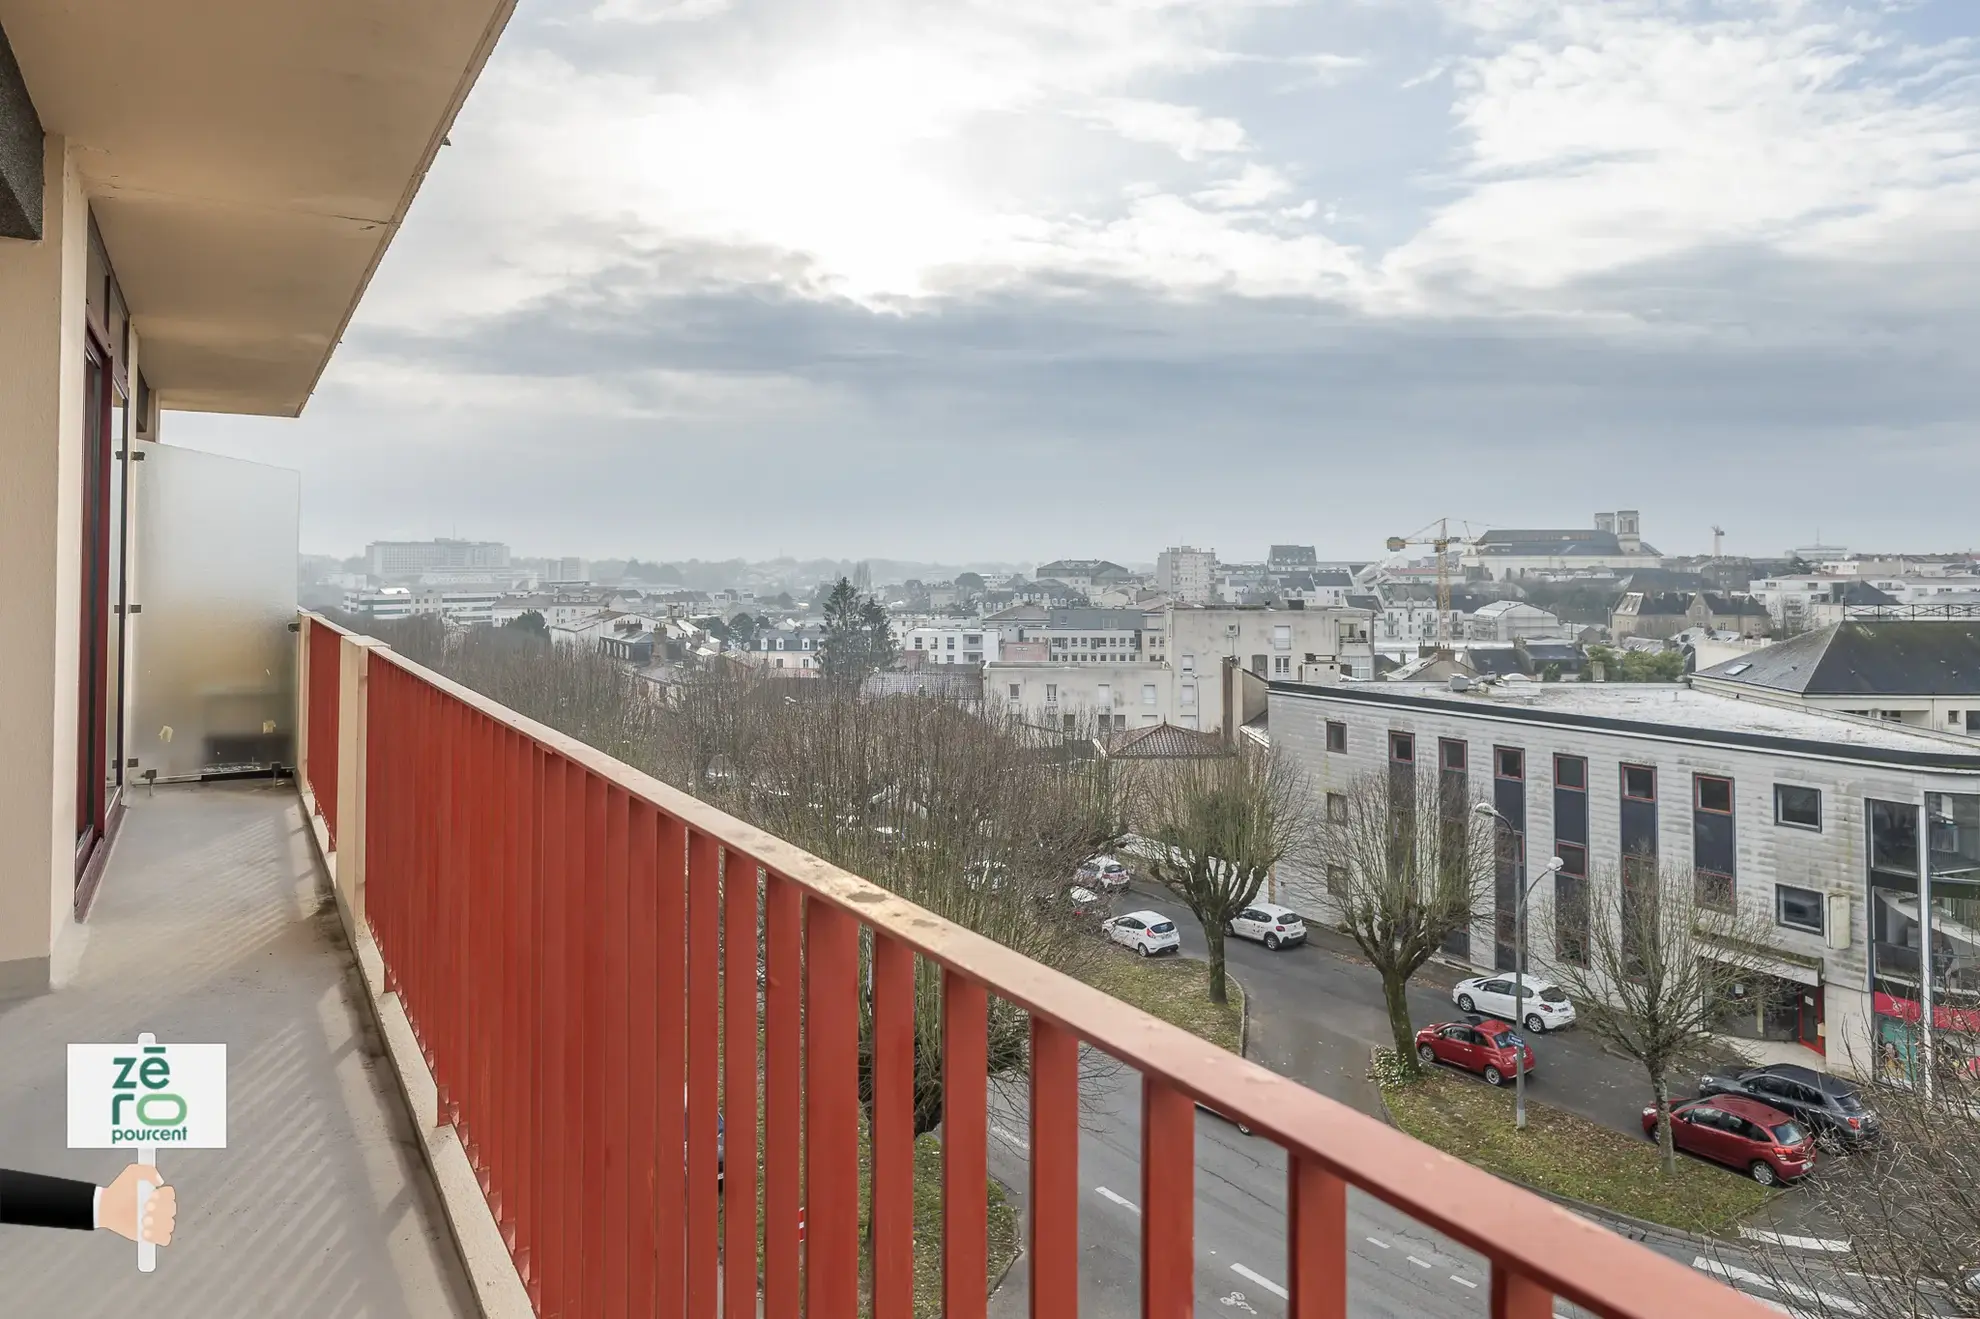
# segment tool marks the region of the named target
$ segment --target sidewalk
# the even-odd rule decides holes
[[[25,1318],[144,1314],[149,1318],[423,1319],[475,1313],[453,1245],[355,984],[352,958],[315,864],[292,787],[258,784],[137,790],[113,853],[72,975],[52,994],[0,1007],[0,1165],[107,1182],[129,1161],[118,1152],[65,1149],[65,1046],[70,1042],[131,1040],[146,1029],[168,1042],[224,1042],[229,1048],[229,1149],[160,1153],[161,1170],[180,1198],[176,1234],[150,1277],[135,1272],[135,1247],[111,1234],[0,1228],[0,1276],[7,1280],[4,1313]]]

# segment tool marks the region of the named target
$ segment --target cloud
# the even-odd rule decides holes
[[[548,0],[517,15],[301,426],[174,417],[171,438],[305,464],[305,525],[313,548],[460,527],[561,553],[675,555],[805,550],[927,557],[1091,553],[1147,559],[1171,537],[1202,538],[1235,555],[1273,540],[1319,541],[1344,557],[1433,515],[1546,523],[1602,506],[1640,506],[1666,549],[1699,548],[1715,519],[1750,553],[1853,525],[1852,539],[1968,536],[1980,406],[1980,276],[1969,250],[1980,216],[1980,82],[1960,0],[1897,8],[1820,0],[1443,0],[1295,5],[1229,0],[733,0]],[[1931,470],[1930,489],[1884,508],[1843,477],[1873,452],[1888,471]]]
[[[1183,161],[1196,161],[1207,155],[1246,151],[1247,143],[1242,125],[1232,119],[1207,116],[1194,107],[1144,100],[1114,99],[1101,102],[1088,112],[1090,117],[1131,141],[1159,145],[1173,150]]]

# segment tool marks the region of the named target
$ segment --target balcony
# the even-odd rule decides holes
[[[360,958],[370,970],[387,1024],[403,1020],[414,1071],[433,1079],[418,1120],[457,1141],[463,1174],[443,1189],[463,1240],[500,1241],[500,1261],[469,1251],[484,1297],[510,1284],[518,1307],[540,1315],[908,1315],[914,1312],[912,1026],[917,961],[940,967],[944,1037],[942,1313],[988,1315],[986,1184],[993,1166],[1025,1206],[1022,1278],[995,1298],[998,1313],[1192,1315],[1242,1289],[1257,1312],[1333,1317],[1372,1309],[1542,1318],[1561,1305],[1609,1316],[1764,1314],[1758,1305],[1697,1273],[963,929],[313,615],[300,637],[301,795]],[[1196,1183],[1200,1104],[1276,1144],[1284,1194],[1252,1248],[1279,1276],[1231,1271],[1197,1232],[1197,1211],[1221,1203],[1221,1187]],[[1135,1260],[1084,1250],[1097,1188],[1082,1183],[1081,1049],[1097,1049],[1125,1064],[1138,1095],[1136,1180],[1105,1193],[1139,1225]],[[1468,1291],[1387,1301],[1357,1259],[1367,1222],[1389,1223],[1476,1269]],[[986,1083],[986,1008],[995,995],[1029,1013],[1032,1057],[1024,1111],[997,1111]],[[870,1200],[862,1205],[861,1146],[870,1121]],[[717,1118],[725,1134],[726,1184],[717,1185]],[[872,1047],[862,1060],[862,1013],[870,1011]]]

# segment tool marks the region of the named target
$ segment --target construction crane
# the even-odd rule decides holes
[[[1463,538],[1450,536],[1447,518],[1442,518],[1407,537],[1394,536],[1387,538],[1386,547],[1391,553],[1400,552],[1411,546],[1428,546],[1433,548],[1436,558],[1437,604],[1438,608],[1437,631],[1439,654],[1451,654],[1450,618],[1451,608],[1451,581],[1449,550],[1453,544],[1463,544]],[[1434,528],[1436,535],[1425,535]]]

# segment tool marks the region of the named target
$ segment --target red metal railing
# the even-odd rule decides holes
[[[1193,1310],[1193,1127],[1198,1100],[1278,1142],[1288,1153],[1289,1313],[1303,1317],[1346,1315],[1347,1187],[1356,1185],[1490,1259],[1492,1315],[1551,1319],[1556,1294],[1606,1316],[1762,1315],[1760,1307],[1694,1272],[911,904],[384,650],[369,657],[366,837],[367,911],[388,972],[439,1083],[441,1120],[455,1123],[540,1316],[694,1315],[751,1318],[854,1316],[859,1306],[860,999],[866,934],[872,994],[871,1293],[876,1319],[913,1314],[913,1015],[917,956],[943,968],[944,1310],[953,1319],[986,1313],[986,1009],[992,993],[1031,1014],[1030,1312],[1071,1319],[1078,1300],[1078,1046],[1086,1041],[1137,1069],[1143,1082],[1142,1313],[1183,1317]],[[717,1112],[726,1128],[726,1191],[716,1189]],[[765,988],[753,983],[761,922]]]
[[[334,850],[337,824],[337,800],[339,765],[339,711],[341,684],[341,639],[345,631],[319,617],[306,614],[301,617],[308,657],[306,702],[308,727],[304,772]]]

